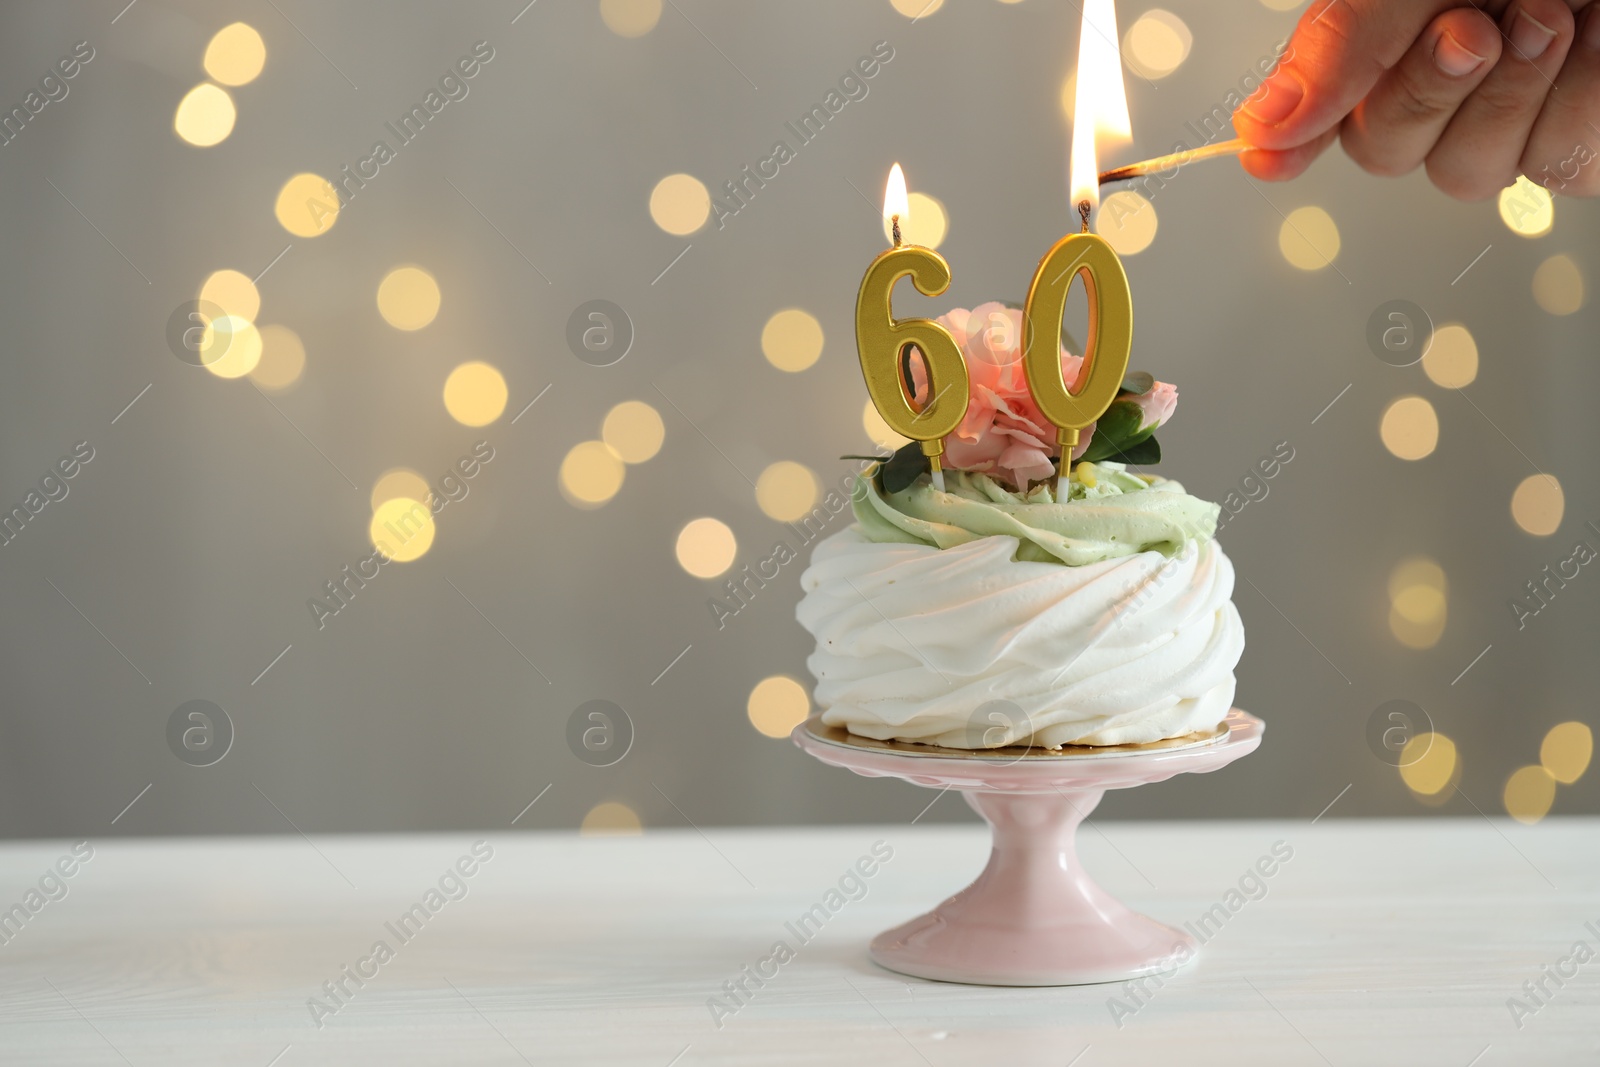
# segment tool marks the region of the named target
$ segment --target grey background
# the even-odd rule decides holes
[[[510,1],[459,3],[168,2],[109,2],[6,5],[0,37],[0,101],[9,109],[79,39],[98,56],[1,156],[0,502],[8,509],[80,439],[97,457],[0,557],[0,835],[436,829],[506,824],[549,784],[518,827],[572,828],[600,800],[626,802],[650,825],[908,820],[933,794],[824,767],[746,723],[745,696],[767,674],[805,676],[797,565],[719,633],[705,604],[715,588],[676,566],[672,542],[686,520],[713,514],[734,528],[742,561],[763,557],[783,531],[757,509],[749,481],[770,461],[795,458],[831,482],[865,444],[850,312],[862,269],[883,244],[873,203],[891,161],[948,206],[954,287],[937,305],[901,297],[902,312],[1021,297],[1037,259],[1068,226],[1060,84],[1075,60],[1078,11],[1071,2],[959,0],[914,25],[880,0],[678,1],[644,39],[613,36],[588,0]],[[1297,457],[1225,533],[1248,635],[1237,701],[1270,723],[1262,751],[1225,771],[1106,798],[1107,816],[1313,815],[1350,784],[1329,817],[1426,812],[1363,739],[1368,713],[1391,697],[1416,700],[1461,747],[1464,789],[1442,813],[1498,812],[1500,787],[1555,721],[1594,718],[1600,581],[1586,572],[1520,634],[1506,602],[1596,520],[1595,302],[1561,320],[1537,308],[1528,281],[1543,258],[1565,250],[1595,279],[1600,208],[1562,202],[1554,234],[1531,242],[1508,233],[1490,205],[1448,202],[1419,175],[1389,182],[1363,175],[1335,150],[1292,186],[1253,186],[1231,162],[1194,168],[1158,196],[1159,239],[1127,262],[1139,314],[1134,362],[1181,388],[1163,471],[1216,500],[1282,439]],[[291,246],[261,282],[264,321],[291,325],[309,349],[304,381],[270,403],[245,380],[224,382],[173,357],[162,338],[168,316],[216,268],[261,269]],[[319,633],[305,604],[340,567],[365,555],[371,481],[396,464],[437,476],[481,438],[498,451],[420,562],[391,566]],[[1196,34],[1190,60],[1158,85],[1127,79],[1139,155],[1163,151],[1294,24],[1254,2],[1168,1]],[[651,224],[647,197],[660,176],[687,170],[715,189],[769,146],[878,40],[895,47],[893,63],[729,225],[676,239]],[[300,169],[329,174],[354,161],[478,39],[496,57],[319,239],[290,239],[271,214],[278,186]],[[559,459],[627,397],[652,402],[667,419],[666,447],[602,510],[576,511],[557,490]],[[1374,359],[1363,338],[1371,310],[1397,297],[1471,326],[1484,358],[1464,397]],[[170,125],[212,32],[239,18],[261,30],[269,52],[262,78],[233,92],[241,114],[231,138],[210,150],[181,144]],[[1396,560],[1420,551],[1439,559],[1452,582],[1448,629],[1430,651],[1403,649],[1388,634],[1386,580]],[[481,432],[450,421],[437,397],[446,370],[470,357],[495,362],[511,385],[507,415]],[[608,369],[584,365],[565,346],[567,315],[595,297],[626,307],[638,333],[630,356]],[[422,263],[440,280],[444,309],[428,329],[402,335],[375,313],[377,281],[400,262]],[[175,759],[164,739],[172,709],[197,698],[225,707],[237,731],[228,757],[205,769]],[[1292,270],[1276,249],[1282,212],[1315,202],[1334,215],[1344,239],[1337,272]],[[626,759],[598,770],[568,752],[567,716],[591,698],[617,702],[637,728]],[[1412,390],[1434,401],[1443,423],[1438,453],[1416,464],[1390,457],[1376,435],[1382,409]],[[819,316],[828,344],[814,369],[786,376],[761,358],[761,326],[788,305]],[[1537,468],[1562,479],[1568,516],[1554,538],[1524,535],[1507,512],[1512,488]],[[1600,810],[1592,774],[1557,797],[1557,813]],[[973,817],[949,796],[926,819]],[[548,385],[550,392],[513,426],[509,417]],[[1123,1],[1123,28],[1149,5]]]

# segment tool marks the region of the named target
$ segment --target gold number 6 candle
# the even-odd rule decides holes
[[[1043,259],[1032,280],[1024,310],[1024,369],[1031,392],[1042,413],[1057,429],[1062,458],[1057,473],[1057,499],[1082,431],[1092,425],[1114,401],[1127,371],[1132,341],[1132,294],[1122,264],[1109,244],[1097,235],[1084,232],[1063,237]],[[1082,366],[1073,392],[1064,381],[1060,356],[1060,340],[1066,302],[1073,279],[1082,276],[1089,306],[1088,331]]]
[[[969,373],[960,349],[949,331],[932,320],[924,318],[894,319],[892,312],[892,292],[899,279],[909,276],[917,290],[926,296],[938,296],[948,288],[951,276],[948,262],[932,248],[899,244],[899,225],[907,210],[904,178],[897,163],[891,173],[884,211],[894,230],[896,246],[878,255],[869,266],[859,290],[856,314],[856,335],[859,358],[870,398],[887,425],[901,435],[920,442],[923,453],[928,457],[935,489],[945,491],[941,460],[944,437],[959,425],[969,405]],[[928,383],[928,398],[920,407],[914,405],[907,363],[912,346],[920,352]]]

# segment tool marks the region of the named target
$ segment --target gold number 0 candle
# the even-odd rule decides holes
[[[918,246],[900,246],[897,239],[896,246],[878,255],[868,267],[859,291],[856,314],[856,339],[861,366],[871,400],[887,425],[902,436],[918,441],[930,464],[935,489],[945,489],[942,470],[943,438],[960,424],[969,404],[969,375],[961,350],[947,329],[927,318],[894,319],[892,311],[892,292],[897,282],[908,275],[919,292],[930,297],[943,293],[950,284],[950,269],[946,260],[934,250]],[[928,399],[919,407],[915,406],[906,370],[909,350],[913,345],[920,352],[928,383]],[[891,177],[884,213],[898,232],[899,218],[906,213],[904,183],[897,163]]]
[[[1058,500],[1082,431],[1093,424],[1115,399],[1126,374],[1132,343],[1132,304],[1130,287],[1122,264],[1110,245],[1100,236],[1085,232],[1066,236],[1043,258],[1030,286],[1024,310],[1024,371],[1035,401],[1046,418],[1057,427],[1061,456],[1056,485]],[[1067,299],[1073,279],[1083,278],[1089,310],[1086,350],[1074,392],[1065,384],[1061,366],[1060,340]]]

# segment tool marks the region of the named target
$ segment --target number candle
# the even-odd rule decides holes
[[[884,216],[894,231],[894,246],[873,259],[860,285],[856,315],[857,348],[869,396],[886,424],[898,434],[920,442],[923,453],[928,457],[935,489],[946,490],[941,465],[943,438],[959,425],[969,404],[969,375],[960,349],[951,334],[936,322],[925,318],[894,319],[892,311],[892,292],[899,279],[909,276],[918,291],[930,297],[943,293],[951,283],[948,261],[932,249],[900,243],[900,222],[909,217],[903,171],[895,163],[886,190]],[[910,371],[913,347],[922,359],[928,388],[927,401],[915,407]]]
[[[1102,237],[1086,232],[1065,236],[1046,254],[1032,280],[1024,310],[1024,370],[1033,396],[1041,412],[1057,429],[1061,455],[1056,484],[1057,500],[1082,431],[1093,425],[1115,399],[1127,370],[1132,342],[1132,304],[1130,287],[1119,258]],[[1082,276],[1089,307],[1088,330],[1083,361],[1073,393],[1064,382],[1060,356],[1060,340],[1066,302],[1073,279]],[[1087,220],[1087,204],[1080,206]]]
[[[1061,457],[1055,481],[1058,502],[1082,431],[1094,423],[1115,399],[1126,372],[1132,341],[1132,300],[1128,281],[1119,258],[1106,240],[1089,232],[1089,216],[1098,200],[1097,134],[1132,135],[1123,83],[1113,0],[1085,0],[1081,26],[1070,172],[1071,199],[1082,217],[1082,232],[1063,237],[1042,260],[1030,286],[1024,310],[1024,370],[1034,398],[1044,416],[1057,428]],[[1073,279],[1082,276],[1089,306],[1088,333],[1075,392],[1068,388],[1062,375],[1059,346],[1066,301]]]

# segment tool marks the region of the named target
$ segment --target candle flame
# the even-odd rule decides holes
[[[1097,140],[1101,144],[1131,141],[1131,126],[1122,71],[1114,0],[1085,0],[1080,34],[1070,167],[1070,197],[1073,208],[1086,200],[1093,206],[1099,203]]]
[[[890,172],[886,186],[884,199],[883,218],[887,227],[893,219],[897,215],[903,228],[907,224],[909,217],[909,203],[906,183],[903,171],[899,164],[895,162]]]

